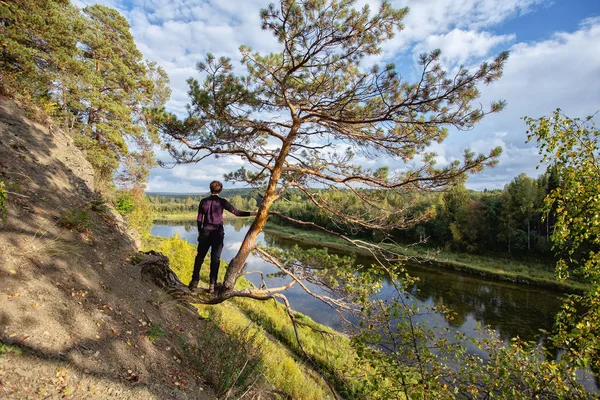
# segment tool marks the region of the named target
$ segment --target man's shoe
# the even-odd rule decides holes
[[[188,288],[191,290],[193,290],[197,288],[199,282],[195,280],[193,280],[189,283]]]
[[[209,289],[209,293],[212,293],[210,294],[214,293],[215,289],[215,284],[210,284]]]

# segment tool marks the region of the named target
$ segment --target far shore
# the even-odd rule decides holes
[[[582,293],[589,287],[584,283],[573,280],[569,280],[562,282],[556,280],[553,267],[542,263],[524,262],[508,258],[500,258],[462,253],[457,253],[444,250],[439,251],[421,246],[398,246],[386,245],[386,249],[413,259],[423,265],[435,268],[445,268],[493,279],[541,287],[562,292]],[[356,247],[338,238],[319,231],[294,228],[290,226],[285,226],[269,221],[263,231],[283,238],[297,241],[301,243],[318,247],[325,247],[341,251],[364,255],[370,254],[367,250]],[[155,223],[166,222],[192,222],[196,220],[197,213],[166,214],[158,214],[155,218]],[[224,213],[224,219],[235,218]]]

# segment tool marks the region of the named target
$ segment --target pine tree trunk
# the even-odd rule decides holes
[[[235,283],[239,277],[243,275],[245,268],[245,263],[253,248],[258,235],[262,230],[267,220],[270,208],[277,197],[277,186],[285,160],[291,148],[295,134],[299,126],[294,125],[284,143],[272,171],[265,195],[261,203],[256,217],[245,237],[236,255],[231,261],[227,269],[223,284],[224,290],[226,292],[233,290]]]
[[[528,219],[527,222],[527,252],[530,253],[531,251],[531,219]]]

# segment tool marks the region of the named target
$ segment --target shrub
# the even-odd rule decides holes
[[[99,197],[91,201],[91,210],[95,212],[102,213],[107,213],[109,210],[108,205],[107,207],[106,199],[102,197]]]
[[[117,194],[115,201],[115,207],[118,212],[123,215],[126,215],[134,211],[136,207],[133,195],[129,192],[121,191]]]
[[[154,215],[152,208],[148,199],[144,192],[140,189],[131,191],[130,193],[133,199],[134,209],[126,217],[129,225],[138,231],[143,239],[147,238],[151,232]]]
[[[170,268],[181,278],[185,279],[191,277],[196,253],[196,247],[184,240],[176,233],[174,236],[161,242],[159,247],[157,250],[169,258]],[[207,267],[202,269],[206,271]]]
[[[136,229],[143,239],[147,239],[150,234],[154,217],[153,211],[149,201],[143,190],[139,188],[125,191],[118,191],[115,200],[115,207],[119,213],[123,215],[127,221],[130,227]]]
[[[77,208],[72,210],[61,215],[58,222],[60,226],[80,232],[86,231],[90,226],[91,222],[89,213],[85,210]]]
[[[18,355],[22,354],[22,350],[20,348],[13,346],[0,342],[0,358],[9,352],[15,353],[14,354]]]
[[[150,341],[154,341],[163,337],[167,334],[166,333],[162,328],[161,326],[155,324],[151,324],[148,329],[146,333]]]

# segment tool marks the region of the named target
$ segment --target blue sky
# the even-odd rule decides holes
[[[536,170],[539,158],[533,144],[527,144],[523,116],[538,117],[549,114],[559,107],[571,116],[587,116],[600,109],[600,0],[391,0],[393,7],[409,6],[410,12],[404,21],[405,29],[383,46],[383,55],[368,59],[367,63],[394,62],[401,73],[409,79],[418,71],[415,61],[419,53],[436,48],[443,50],[443,62],[449,69],[461,64],[474,67],[505,49],[512,52],[503,77],[492,85],[481,88],[481,102],[485,105],[494,100],[505,99],[509,105],[502,113],[488,116],[470,132],[452,132],[444,143],[431,148],[438,153],[438,162],[442,164],[459,158],[466,146],[483,153],[498,145],[505,149],[497,167],[468,178],[467,187],[478,190],[501,188],[521,172],[536,176],[543,171]],[[278,44],[269,34],[260,30],[259,10],[267,6],[270,0],[220,1],[196,0],[76,0],[80,6],[98,3],[118,9],[130,21],[132,34],[145,57],[161,64],[169,72],[173,93],[167,109],[182,114],[188,101],[186,79],[198,76],[194,66],[207,52],[239,60],[238,47],[243,44],[265,53],[278,51]],[[220,159],[218,164],[210,159],[199,164],[152,170],[148,191],[205,192],[209,182],[242,165],[242,161],[234,159]],[[357,160],[369,166],[387,165],[392,170],[401,166],[397,160],[381,158],[377,160]],[[368,4],[375,10],[380,2],[372,0],[358,0],[358,5]],[[165,152],[158,151],[160,159],[169,159]]]

